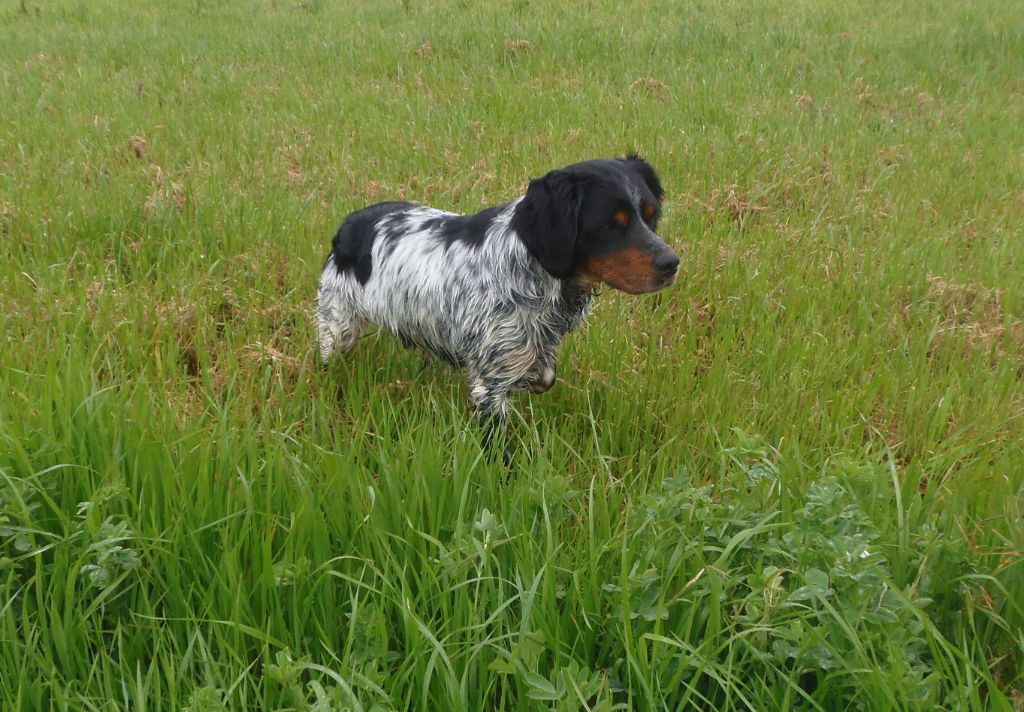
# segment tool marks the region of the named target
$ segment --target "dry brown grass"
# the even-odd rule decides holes
[[[148,218],[159,211],[171,210],[178,214],[183,214],[186,206],[187,197],[184,187],[181,183],[170,179],[159,165],[154,164],[149,167],[152,175],[152,188],[143,206],[143,217]]]
[[[630,86],[631,91],[638,92],[643,96],[650,99],[657,99],[661,101],[666,101],[669,97],[669,88],[665,83],[657,79],[649,77],[641,77],[634,80]]]
[[[1004,296],[1002,290],[985,287],[976,283],[955,283],[929,273],[927,277],[927,300],[935,304],[941,316],[936,339],[949,345],[960,344],[971,351],[992,352],[999,356],[1010,356],[1020,360],[1024,355],[1024,322],[1015,316],[1007,313],[1003,306]]]

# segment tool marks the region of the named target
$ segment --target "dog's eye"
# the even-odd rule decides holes
[[[649,222],[651,221],[655,214],[655,209],[652,203],[649,203],[644,204],[642,209],[645,220]]]
[[[630,223],[630,216],[628,212],[620,209],[614,212],[610,224],[615,227],[623,229],[628,228]]]

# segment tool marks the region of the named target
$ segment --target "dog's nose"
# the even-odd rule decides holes
[[[667,275],[672,275],[676,273],[680,261],[678,256],[674,253],[670,251],[657,258],[654,263],[655,268]]]

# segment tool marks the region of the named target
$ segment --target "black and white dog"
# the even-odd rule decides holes
[[[554,386],[556,353],[564,334],[584,322],[599,282],[632,294],[656,291],[674,282],[680,259],[655,232],[664,191],[652,166],[634,154],[628,158],[579,162],[531,181],[526,195],[505,205],[465,216],[407,202],[384,202],[349,214],[337,232],[321,275],[316,308],[319,351],[325,362],[337,348],[348,350],[370,322],[395,333],[405,344],[423,347],[468,371],[472,403],[488,426],[504,423],[511,393],[521,389],[541,393]]]

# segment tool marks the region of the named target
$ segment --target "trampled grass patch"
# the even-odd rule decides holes
[[[460,709],[1020,709],[1024,703],[1024,511],[1024,239],[1024,21],[1014,3],[653,3],[224,1],[144,4],[29,0],[0,9],[0,709],[30,709]],[[516,399],[514,464],[507,470],[482,451],[459,374],[375,334],[323,371],[313,363],[312,297],[330,237],[346,211],[394,197],[467,212],[520,195],[529,178],[577,160],[634,150],[651,160],[668,191],[662,234],[683,256],[678,284],[649,298],[603,293],[587,330],[567,339],[553,392]]]

